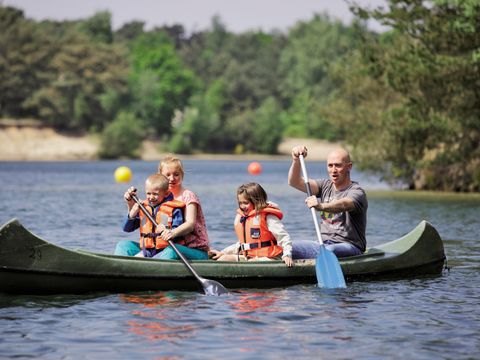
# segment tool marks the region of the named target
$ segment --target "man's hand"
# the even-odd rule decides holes
[[[305,200],[306,205],[310,208],[315,208],[319,210],[321,210],[320,207],[320,203],[318,202],[318,198],[315,196],[314,195],[307,197]]]
[[[299,156],[302,155],[305,157],[307,157],[307,150],[306,146],[300,145],[301,146],[296,146],[292,148],[292,156],[293,160],[298,160]]]

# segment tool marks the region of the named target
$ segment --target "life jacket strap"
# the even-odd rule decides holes
[[[142,233],[140,234],[142,237],[155,238],[161,235],[162,231],[161,233]]]
[[[269,247],[275,245],[277,245],[277,241],[275,239],[271,241],[265,241],[260,243],[246,243],[240,244],[240,248],[245,251],[246,250],[250,250],[260,248]]]

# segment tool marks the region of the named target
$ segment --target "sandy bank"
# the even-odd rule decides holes
[[[33,125],[21,126],[4,122],[0,127],[0,161],[52,161],[91,160],[95,159],[99,144],[98,139],[92,136],[72,136],[59,133],[51,129]],[[309,159],[314,160],[325,160],[328,153],[339,145],[320,140],[287,138],[278,147],[279,155],[265,155],[245,154],[241,155],[223,154],[210,154],[180,155],[185,159],[205,159],[252,160],[289,159],[291,148],[299,144],[305,144],[309,150]],[[166,154],[158,151],[157,143],[150,141],[145,141],[143,145],[142,159],[148,161],[158,161]]]

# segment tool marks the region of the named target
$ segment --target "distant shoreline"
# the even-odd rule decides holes
[[[0,124],[0,161],[88,161],[97,160],[97,152],[99,145],[99,138],[90,135],[76,136],[59,133],[51,128],[40,126],[33,121],[19,123],[14,121],[2,120]],[[289,160],[291,148],[296,145],[306,145],[309,150],[308,159],[318,161],[325,160],[329,152],[341,145],[340,143],[331,143],[325,140],[286,138],[278,147],[278,155],[250,154],[214,154],[208,153],[202,154],[178,155],[183,159],[214,160]],[[158,143],[144,140],[141,159],[147,161],[159,161],[167,154],[158,150]]]

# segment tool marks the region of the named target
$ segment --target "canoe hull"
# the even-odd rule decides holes
[[[65,249],[42,240],[27,230],[16,220],[12,220],[0,229],[0,292],[9,293],[38,294],[100,292],[121,292],[157,290],[197,290],[201,291],[201,287],[181,262],[117,256]],[[442,240],[434,228],[428,223],[424,221],[404,237],[368,250],[366,254],[339,260],[347,281],[362,280],[398,279],[402,278],[441,274],[445,258]],[[227,288],[264,288],[281,287],[299,284],[317,284],[314,260],[297,260],[294,267],[288,268],[280,261],[239,263],[207,261],[192,261],[192,265],[202,277],[218,281]]]

